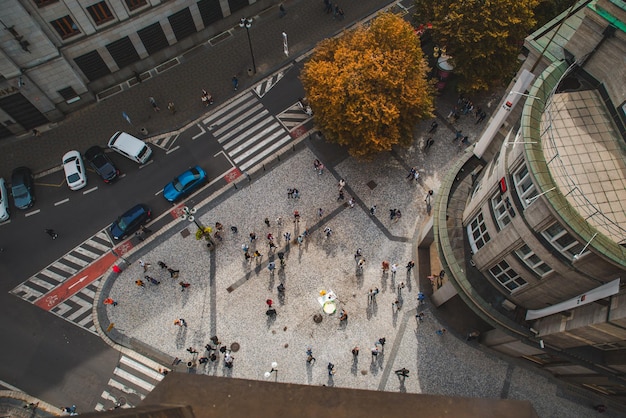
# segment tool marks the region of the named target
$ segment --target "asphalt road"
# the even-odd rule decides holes
[[[0,362],[0,379],[50,403],[61,406],[74,403],[83,411],[92,410],[119,359],[119,354],[94,335],[7,292],[110,224],[118,215],[137,203],[144,203],[151,207],[156,218],[174,206],[162,197],[162,188],[178,174],[196,164],[206,169],[210,181],[220,177],[232,168],[221,147],[209,131],[197,137],[201,130],[194,124],[169,146],[169,152],[154,146],[152,161],[142,167],[113,152],[108,154],[124,175],[113,184],[105,184],[92,169],[88,169],[88,185],[80,191],[72,191],[67,188],[62,170],[48,174],[36,180],[36,205],[28,211],[12,210],[11,222],[0,226],[0,245],[6,249],[0,253],[3,279],[0,283],[0,331],[8,344],[3,345],[3,358],[12,360]],[[262,98],[262,102],[272,114],[276,115],[294,103],[303,93],[298,77],[300,65],[291,68],[280,82]],[[44,228],[54,228],[60,235],[55,241],[44,233]],[[208,195],[209,189],[199,194]]]

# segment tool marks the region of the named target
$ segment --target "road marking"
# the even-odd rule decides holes
[[[90,193],[98,189],[97,185],[96,187],[94,187],[90,189],[83,192],[83,195]]]
[[[155,196],[157,196],[161,194],[162,192],[163,194],[163,189],[160,189],[159,191],[155,193]]]
[[[166,152],[166,155],[168,155],[173,152],[179,149],[180,147],[181,146],[177,146],[171,149]]]
[[[126,173],[122,173],[122,174],[118,176],[118,179],[122,179],[122,178],[126,177]]]
[[[152,391],[154,389],[155,385],[145,381],[146,380],[141,379],[126,371],[117,367],[116,367],[114,371],[114,375],[116,375],[148,391]]]
[[[132,368],[140,372],[145,375],[150,377],[155,380],[161,381],[165,377],[156,370],[153,369],[126,356],[121,356],[120,363],[127,365]]]
[[[73,284],[68,287],[68,289],[71,289],[76,286],[82,283],[88,276],[89,275],[81,277],[78,281],[77,281]]]
[[[54,206],[58,206],[65,203],[69,202],[69,198],[66,198],[66,199],[59,201],[55,203],[54,202]]]
[[[139,166],[139,169],[142,169],[147,166],[153,163],[153,160],[150,160],[150,161],[144,164]]]
[[[28,217],[39,213],[40,211],[40,209],[38,209],[36,210],[25,214],[25,217]]]
[[[201,124],[197,124],[197,125],[201,132],[200,133],[193,136],[192,137],[191,139],[194,140],[199,137],[206,133],[206,131],[202,125]]]

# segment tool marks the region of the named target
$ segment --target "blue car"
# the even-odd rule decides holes
[[[184,172],[164,187],[163,194],[166,200],[173,202],[186,196],[206,182],[207,178],[206,172],[200,166],[196,166]]]
[[[151,214],[149,207],[143,204],[138,204],[119,217],[109,228],[110,235],[116,240],[120,240],[139,229],[139,227],[150,220]]]

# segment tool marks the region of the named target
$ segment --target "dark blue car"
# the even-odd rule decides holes
[[[13,170],[11,178],[11,193],[12,193],[15,206],[19,209],[27,209],[33,206],[35,201],[33,176],[30,169],[26,167],[20,167]]]
[[[97,174],[103,179],[105,183],[109,183],[116,179],[120,172],[106,155],[101,147],[96,145],[88,149],[84,154],[85,158]]]
[[[164,187],[163,194],[166,200],[172,202],[177,200],[186,196],[206,182],[207,176],[204,170],[200,166],[196,166],[184,172]]]
[[[116,240],[120,240],[139,229],[139,227],[150,220],[151,214],[149,207],[143,204],[138,204],[119,217],[109,228],[110,235]]]

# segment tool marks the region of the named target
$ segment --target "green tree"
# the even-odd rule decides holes
[[[446,48],[447,54],[451,55],[455,74],[459,76],[459,90],[466,92],[485,90],[503,78],[508,80],[519,65],[517,58],[524,39],[534,25],[533,8],[538,4],[538,0],[436,0],[415,0],[416,8],[414,18],[417,24],[432,23],[432,39],[440,46]]]
[[[409,24],[393,14],[385,13],[374,19],[369,27],[359,27],[344,34],[340,37],[322,41],[302,71],[301,78],[309,103],[314,113],[315,122],[325,134],[327,140],[347,147],[352,156],[367,158],[376,153],[390,150],[396,144],[407,146],[412,142],[412,129],[419,120],[433,116],[433,89],[427,78],[428,67],[421,50],[418,38]]]

